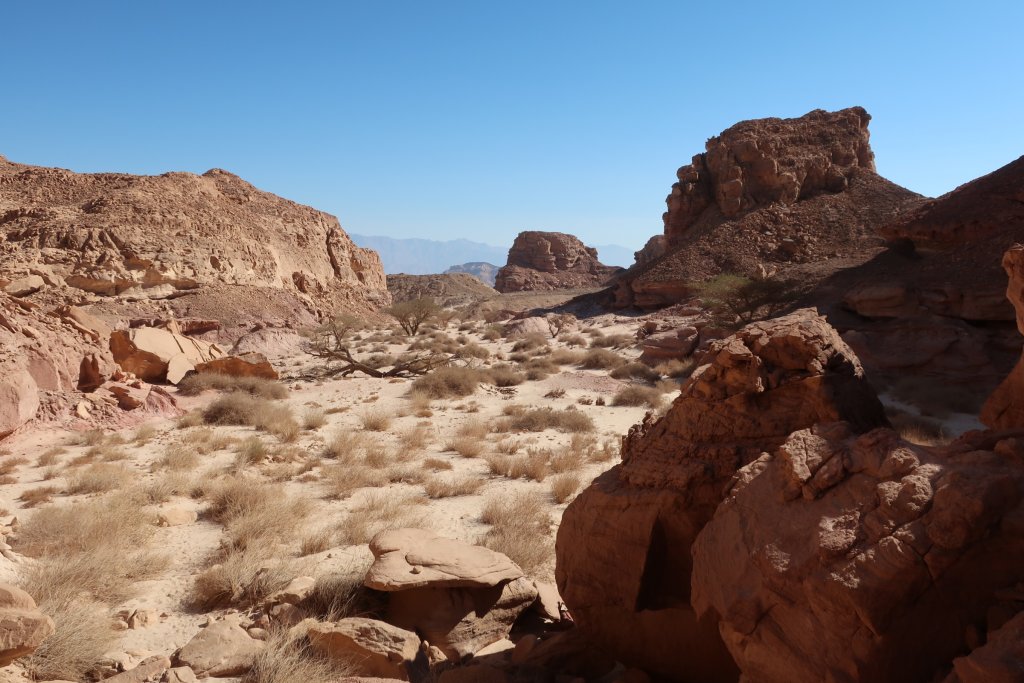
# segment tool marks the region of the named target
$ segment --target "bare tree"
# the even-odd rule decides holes
[[[385,310],[399,323],[405,333],[410,336],[415,336],[423,323],[440,313],[442,309],[436,304],[432,298],[426,297],[397,303]]]
[[[550,313],[544,316],[552,339],[554,339],[564,330],[576,322],[575,316],[568,314],[560,314]]]
[[[451,364],[454,358],[451,354],[430,352],[401,359],[387,370],[382,370],[356,358],[348,347],[349,337],[354,330],[362,328],[363,322],[353,316],[339,315],[326,320],[313,332],[309,346],[310,353],[327,361],[327,367],[319,372],[319,376],[346,376],[359,372],[374,377],[412,377],[426,374],[437,368]]]

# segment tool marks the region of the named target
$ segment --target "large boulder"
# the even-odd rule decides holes
[[[175,654],[175,665],[189,667],[199,676],[222,677],[237,676],[245,673],[251,668],[257,654],[264,646],[263,642],[252,638],[240,624],[237,617],[230,617],[212,623],[203,629]]]
[[[973,432],[948,447],[920,448],[904,442],[891,430],[881,429],[857,436],[847,423],[820,424],[792,434],[783,445],[739,470],[725,499],[693,545],[692,601],[700,617],[718,621],[722,637],[745,677],[750,681],[798,683],[822,681],[928,681],[1002,622],[991,622],[1003,612],[1000,593],[1024,580],[1024,443],[1018,435]]]
[[[38,610],[34,601],[29,595],[20,589],[5,583],[0,583],[0,667],[5,667],[21,657],[32,654],[46,638],[54,633],[55,628],[52,619]]]
[[[596,287],[605,284],[620,268],[599,263],[596,249],[586,246],[575,236],[557,232],[525,231],[518,235],[509,251],[507,263],[497,273],[494,287],[498,292],[536,291]]]
[[[407,664],[415,660],[419,652],[421,642],[417,634],[378,620],[358,617],[351,617],[332,623],[313,623],[308,630],[308,637],[313,650],[327,657],[351,662],[361,676],[378,676],[408,681]]]
[[[537,599],[538,592],[533,582],[525,578],[521,569],[505,555],[486,548],[444,538],[422,529],[397,529],[380,532],[371,540],[370,549],[375,558],[364,579],[364,586],[388,593],[387,618],[390,623],[420,634],[452,659],[461,659],[507,637],[517,617]]]
[[[199,364],[211,361],[225,354],[218,345],[181,335],[164,329],[148,327],[140,327],[126,330],[115,330],[110,337],[110,350],[115,360],[122,369],[148,382],[168,382],[175,384]]]
[[[1024,354],[1007,378],[999,385],[983,407],[980,418],[984,424],[994,429],[1024,428]],[[1009,279],[1006,295],[1015,308],[1017,326],[1021,334],[1024,334],[1024,245],[1015,245],[1006,252],[1002,262]]]
[[[865,379],[860,363],[835,330],[812,310],[803,310],[778,319],[751,324],[727,339],[712,342],[702,365],[692,375],[665,416],[657,421],[650,415],[623,440],[622,463],[602,475],[570,504],[563,516],[556,543],[558,587],[580,629],[617,658],[674,680],[707,682],[736,680],[737,671],[712,619],[699,619],[690,603],[691,546],[703,527],[713,516],[738,469],[782,445],[791,433],[818,423],[847,420],[858,433],[888,424],[881,405]]]

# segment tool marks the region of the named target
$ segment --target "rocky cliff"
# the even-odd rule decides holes
[[[439,305],[446,307],[460,307],[497,297],[499,293],[472,275],[464,273],[448,273],[440,275],[387,275],[387,284],[393,300],[397,303],[422,298],[431,298]]]
[[[623,439],[623,462],[596,480],[566,510],[557,538],[558,586],[580,628],[614,656],[673,681],[756,681],[760,683],[830,681],[963,681],[1012,680],[1024,605],[1024,546],[1019,525],[1024,516],[1024,453],[1019,406],[993,411],[999,431],[970,431],[949,445],[921,446],[905,442],[890,428],[853,352],[821,317],[807,310],[750,326],[714,344],[663,418],[648,418]],[[1011,273],[1010,296],[1018,303],[1017,253],[1012,250],[1005,262]],[[1017,399],[1012,391],[993,399],[1002,408]]]
[[[317,317],[338,309],[371,310],[388,301],[384,273],[376,253],[355,246],[334,217],[262,191],[230,173],[216,169],[199,176],[188,173],[167,173],[156,177],[109,173],[89,174],[12,163],[0,158],[0,278],[11,281],[34,274],[44,280],[45,288],[62,290],[54,297],[86,302],[130,302],[167,301],[169,306],[184,308],[181,297],[203,309],[202,299],[210,298],[209,313],[230,317],[247,314],[255,321],[261,306],[276,301]]]
[[[664,216],[664,254],[637,264],[615,284],[615,303],[619,306],[659,307],[678,302],[690,292],[688,284],[726,271],[754,275],[766,270],[807,280],[820,280],[838,268],[862,261],[883,246],[876,229],[916,203],[917,195],[880,177],[875,171],[868,130],[869,114],[859,106],[835,112],[816,110],[796,119],[771,118],[740,122],[707,142],[705,151],[678,170]]]
[[[500,292],[541,291],[595,287],[606,284],[611,277],[622,269],[601,264],[598,260],[596,249],[585,246],[576,236],[555,232],[525,231],[518,235],[509,251],[507,263],[497,274],[494,287]]]

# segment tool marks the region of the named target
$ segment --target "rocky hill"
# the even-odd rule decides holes
[[[598,262],[596,249],[586,246],[575,236],[557,232],[525,231],[518,235],[508,253],[507,264],[497,273],[495,287],[499,292],[540,291],[594,287],[606,284],[621,269]]]
[[[454,264],[477,262],[497,263],[504,259],[507,250],[503,247],[463,239],[449,240],[435,240],[419,238],[396,238],[355,234],[349,234],[357,245],[379,252],[386,274],[438,274]]]
[[[388,302],[383,269],[376,253],[355,246],[333,216],[264,192],[228,172],[215,169],[200,176],[188,173],[141,176],[114,173],[80,174],[61,169],[29,166],[0,160],[0,278],[9,281],[35,277],[41,300],[101,304],[105,316],[138,315],[150,311],[167,311],[222,320],[225,324],[258,322],[264,314],[285,319],[323,315],[335,310],[370,311]]]
[[[493,287],[499,267],[490,263],[482,262],[470,262],[459,265],[451,266],[444,271],[444,274],[461,273],[465,273],[475,277],[488,286]]]
[[[389,292],[396,303],[427,297],[432,298],[438,304],[445,307],[460,307],[491,299],[498,296],[498,292],[471,275],[464,273],[449,273],[440,275],[387,275],[387,281]]]
[[[919,196],[878,176],[869,142],[868,112],[856,107],[835,112],[816,110],[795,119],[770,118],[741,122],[708,140],[705,151],[677,171],[678,182],[673,185],[664,218],[664,254],[645,250],[642,261],[616,282],[615,305],[655,308],[676,303],[690,292],[688,285],[726,271],[754,275],[765,270],[814,282],[845,266],[863,262],[884,245],[876,230],[919,203]]]

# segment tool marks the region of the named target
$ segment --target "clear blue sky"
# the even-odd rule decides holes
[[[661,213],[677,167],[702,150],[706,139],[742,119],[862,105],[872,113],[872,140],[880,173],[923,194],[937,195],[1024,154],[1024,2],[616,2],[602,0],[525,2],[456,1],[406,2],[75,2],[2,2],[3,57],[0,73],[0,153],[15,161],[90,171],[150,173],[223,167],[268,190],[336,214],[350,232],[442,239],[461,237],[506,245],[520,229],[573,231],[592,244],[616,243],[636,248],[661,229]]]

